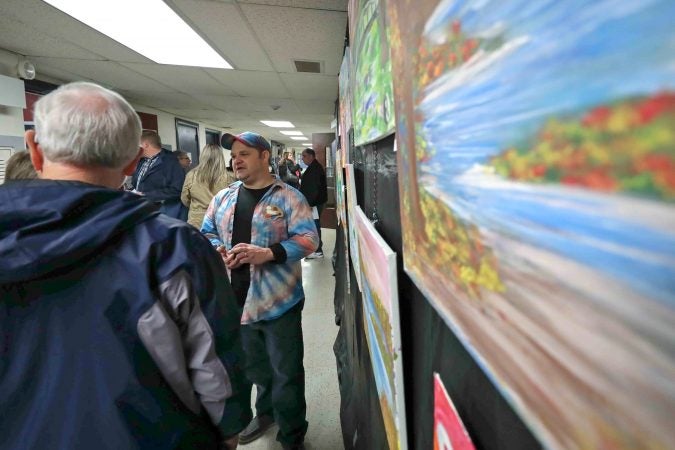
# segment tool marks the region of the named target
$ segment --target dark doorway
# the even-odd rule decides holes
[[[192,166],[196,166],[199,162],[199,153],[200,151],[198,135],[198,124],[180,119],[176,119],[176,132],[177,150],[181,150],[189,153],[192,161]]]
[[[220,145],[220,138],[221,134],[219,131],[208,129],[205,130],[206,138],[206,145],[213,144]]]

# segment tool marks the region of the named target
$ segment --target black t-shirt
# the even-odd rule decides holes
[[[260,200],[272,185],[259,189],[251,189],[247,188],[242,185],[239,191],[233,222],[232,243],[233,248],[237,243],[251,243],[251,226],[255,207]],[[243,307],[246,298],[250,283],[250,264],[244,264],[238,268],[231,270],[231,284],[240,306]]]

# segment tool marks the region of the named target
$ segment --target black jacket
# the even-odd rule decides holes
[[[318,206],[327,202],[327,188],[326,177],[324,169],[319,162],[315,159],[307,168],[301,177],[301,183],[300,190],[306,198],[310,206]]]
[[[162,149],[159,154],[158,159],[150,169],[145,174],[138,185],[138,191],[142,192],[149,201],[160,204],[162,212],[172,217],[182,219],[185,212],[180,198],[185,178],[185,172],[174,153],[168,150]],[[143,158],[138,164],[132,179],[133,187],[136,188],[138,179],[139,172],[143,163]]]

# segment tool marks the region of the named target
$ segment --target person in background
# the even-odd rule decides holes
[[[222,259],[201,234],[188,224],[162,215],[145,198],[119,189],[125,175],[133,172],[140,157],[141,122],[135,111],[120,95],[95,84],[78,82],[64,85],[35,102],[35,130],[25,132],[31,159],[41,179],[15,181],[0,187],[0,342],[0,447],[10,449],[207,449],[236,448],[238,433],[251,421],[250,390],[237,363],[242,359],[239,330],[240,312],[228,281]],[[248,388],[248,401],[238,405],[237,401],[243,387]]]
[[[309,206],[302,194],[268,172],[271,146],[260,134],[245,132],[238,135],[224,134],[222,138],[223,147],[231,149],[236,177],[241,180],[215,195],[205,216],[201,230],[221,254],[230,274],[235,295],[243,311],[241,319],[241,332],[245,358],[245,372],[249,380],[257,386],[256,416],[240,435],[240,443],[245,444],[258,438],[276,421],[279,427],[277,438],[285,449],[302,449],[307,429],[303,357],[304,351],[301,321],[304,302],[301,259],[316,249],[318,238]]]
[[[177,150],[175,153],[180,164],[183,168],[186,173],[190,170],[190,165],[191,167],[192,162],[188,153],[180,150]]]
[[[297,173],[299,173],[299,168],[292,158],[290,152],[284,152],[282,157],[279,163],[279,176],[283,181],[297,189],[300,187],[299,180]]]
[[[207,144],[203,149],[200,155],[200,163],[190,172],[186,176],[181,195],[182,202],[189,210],[187,222],[200,229],[208,206],[215,195],[230,184],[236,181],[232,173],[227,171],[225,160],[222,147],[216,144]]]
[[[132,182],[135,193],[145,196],[150,201],[159,205],[161,212],[171,217],[183,219],[188,215],[181,201],[181,193],[185,178],[185,172],[175,153],[161,148],[161,140],[157,132],[150,130],[143,130],[141,137],[140,146],[142,156],[133,175]]]
[[[18,151],[10,156],[6,163],[5,176],[5,182],[14,180],[29,179],[34,179],[38,177],[38,175],[34,168],[30,159],[30,155],[28,151]]]
[[[315,222],[320,241],[319,246],[316,251],[307,257],[307,259],[323,258],[320,221],[320,217],[327,200],[327,188],[326,175],[324,169],[316,159],[315,151],[307,147],[302,153],[302,160],[308,166],[301,175],[300,184],[300,190],[306,198],[310,206],[316,208]]]

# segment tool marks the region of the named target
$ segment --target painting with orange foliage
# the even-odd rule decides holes
[[[675,440],[675,351],[675,74],[675,3],[671,1],[627,2],[620,0],[507,0],[496,2],[477,0],[384,0],[394,83],[404,269],[544,447],[572,449],[597,448],[669,448]]]

